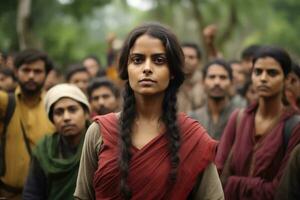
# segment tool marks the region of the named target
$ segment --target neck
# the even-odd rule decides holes
[[[63,136],[65,140],[71,148],[75,148],[76,147],[80,144],[82,135],[84,134],[86,130],[83,131],[79,134],[73,136],[69,136],[67,137]]]
[[[207,100],[208,108],[209,111],[212,117],[214,122],[218,122],[221,113],[228,104],[229,102],[229,98],[227,97],[222,98],[217,100],[209,97]]]
[[[25,104],[30,105],[34,105],[38,103],[40,99],[41,93],[40,91],[39,93],[37,93],[33,95],[31,93],[31,95],[24,93],[22,93],[22,98]]]
[[[140,96],[136,95],[136,104],[137,118],[141,120],[145,119],[146,120],[159,120],[160,116],[161,118],[162,110],[162,106],[164,95],[165,94],[157,94],[159,95],[149,96]]]
[[[262,117],[269,118],[274,118],[272,117],[277,116],[282,113],[281,112],[284,106],[281,99],[282,95],[281,94],[275,97],[267,98],[259,98],[259,103],[258,107],[257,114],[261,115]]]

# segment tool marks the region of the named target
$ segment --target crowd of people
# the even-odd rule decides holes
[[[27,49],[12,55],[0,53],[0,199],[24,200],[53,199],[159,199],[264,200],[288,200],[300,199],[300,67],[283,48],[274,46],[252,45],[244,49],[239,60],[228,60],[222,56],[213,45],[213,40],[207,39],[205,45],[210,47],[208,53],[209,60],[205,63],[202,52],[196,43],[179,41],[174,33],[166,26],[156,23],[147,23],[133,29],[128,35],[119,51],[115,53],[109,46],[107,67],[103,67],[97,56],[91,55],[84,57],[80,62],[69,65],[65,70],[57,69],[46,52],[34,49]],[[210,38],[209,31],[205,30],[205,37]]]

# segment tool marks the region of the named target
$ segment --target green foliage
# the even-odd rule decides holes
[[[33,46],[45,49],[56,61],[61,68],[73,62],[78,61],[88,54],[95,54],[100,57],[105,66],[105,54],[107,46],[105,39],[108,32],[115,32],[118,38],[124,38],[132,27],[146,21],[157,21],[169,25],[175,32],[181,41],[194,41],[201,45],[200,38],[200,27],[213,23],[218,26],[217,47],[222,51],[226,58],[238,58],[242,49],[248,45],[255,43],[279,45],[287,49],[294,55],[300,54],[300,44],[297,39],[300,32],[300,17],[298,13],[300,6],[300,0],[264,0],[260,1],[246,0],[168,0],[148,0],[154,5],[150,10],[144,11],[132,7],[122,0],[32,0],[32,12],[29,25],[32,36]],[[18,0],[0,1],[0,49],[8,51],[17,51],[19,47],[16,26]],[[228,28],[233,10],[236,15],[236,22],[230,29],[230,36],[226,38],[225,43],[221,42],[221,36]],[[193,11],[195,1],[198,10],[203,18],[200,23]]]

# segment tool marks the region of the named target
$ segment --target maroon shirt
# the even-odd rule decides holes
[[[240,120],[240,124],[236,128],[236,124],[238,112],[232,114],[224,131],[220,142],[216,158],[216,164],[219,172],[230,170],[230,175],[227,180],[224,190],[225,196],[226,199],[235,200],[269,200],[274,199],[274,194],[279,182],[291,151],[300,141],[300,123],[295,127],[291,136],[286,151],[284,147],[283,134],[284,125],[287,119],[294,115],[296,111],[291,109],[284,112],[280,117],[279,121],[270,131],[260,138],[255,137],[255,124],[254,119],[258,104],[255,104],[248,107],[243,113]],[[232,156],[227,169],[224,169],[224,165],[231,149],[232,147]]]

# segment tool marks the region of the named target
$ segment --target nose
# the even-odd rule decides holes
[[[65,121],[69,121],[70,119],[70,113],[67,111],[65,111],[63,115],[63,120]]]
[[[215,77],[214,79],[214,83],[215,85],[219,85],[221,80],[220,79],[219,77]]]
[[[267,72],[265,71],[264,70],[260,77],[260,80],[264,82],[267,80]]]
[[[152,64],[150,59],[147,59],[145,62],[143,70],[143,74],[144,73],[147,75],[152,74]]]
[[[28,75],[30,79],[33,79],[34,77],[34,71],[30,71]]]
[[[100,97],[98,100],[98,104],[100,105],[104,105],[104,99]]]

